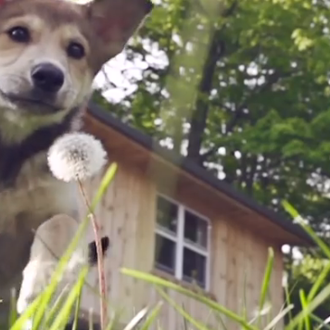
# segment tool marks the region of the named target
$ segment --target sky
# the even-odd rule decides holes
[[[142,80],[142,71],[149,66],[161,68],[167,66],[168,62],[166,54],[158,48],[157,43],[152,43],[146,40],[142,41],[144,48],[151,54],[146,56],[145,60],[135,57],[134,60],[128,60],[124,51],[106,63],[94,80],[93,86],[99,88],[105,88],[106,90],[103,94],[104,97],[110,101],[116,103],[121,101],[125,95],[132,93],[136,87],[130,83],[131,77],[134,80]],[[117,87],[109,87],[109,82]]]
[[[102,69],[98,74],[94,80],[93,87],[96,88],[106,88],[106,90],[103,94],[104,97],[111,102],[118,103],[123,99],[126,94],[129,94],[134,91],[135,87],[130,84],[129,80],[123,73],[123,71],[129,71],[130,76],[135,76],[140,79],[141,74],[139,69],[144,67],[142,63],[133,63],[128,60],[123,52],[104,65]],[[108,86],[110,82],[116,86],[116,88]]]

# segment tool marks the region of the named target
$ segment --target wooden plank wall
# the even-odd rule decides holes
[[[106,266],[108,289],[111,307],[115,310],[122,310],[123,320],[127,320],[143,307],[157,302],[161,299],[155,289],[142,282],[133,279],[120,274],[119,269],[123,267],[135,269],[148,272],[153,270],[155,212],[155,198],[157,189],[154,183],[150,181],[147,174],[138,169],[125,164],[121,164],[113,181],[96,212],[96,217],[102,221],[102,234],[109,235],[111,242],[111,250],[106,259]],[[213,209],[211,205],[202,205],[191,196],[179,194],[178,199],[183,203],[208,217],[212,220],[211,287],[211,292],[219,303],[236,312],[242,312],[245,306],[250,319],[258,306],[261,285],[267,258],[267,248],[272,243],[264,241],[262,237],[255,235],[252,229],[236,225],[235,220]],[[167,291],[170,297],[178,304],[186,310],[196,319],[210,325],[214,329],[222,329],[217,318],[209,313],[205,306],[172,291]],[[281,293],[282,269],[282,259],[279,248],[276,248],[276,255],[271,285],[271,293],[274,313],[279,311],[283,301]],[[183,319],[168,305],[164,304],[161,311],[159,321],[162,329],[180,330],[185,329]],[[83,308],[92,308],[97,312],[99,305],[99,298],[87,287],[82,300]],[[100,181],[101,175],[89,183],[87,188],[91,197],[95,192]],[[96,270],[92,270],[87,281],[97,290],[97,277]],[[224,319],[227,325],[226,329],[235,330],[240,328]],[[94,236],[89,232],[90,240]],[[277,329],[283,329],[281,324]]]
[[[214,293],[218,302],[241,315],[246,314],[249,320],[253,318],[258,309],[261,288],[267,260],[268,248],[270,244],[254,234],[251,230],[237,226],[229,219],[223,217],[213,224],[213,244],[215,252],[212,257],[212,293]],[[283,303],[282,292],[282,255],[277,247],[270,287],[270,295],[272,302],[272,307],[269,313],[262,320],[263,325],[273,316],[277,315],[281,308]],[[228,329],[239,329],[239,327],[228,321],[227,325]],[[283,329],[280,324],[277,329]]]

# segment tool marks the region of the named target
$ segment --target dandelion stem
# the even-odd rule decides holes
[[[98,261],[99,288],[100,294],[100,309],[101,309],[100,313],[101,329],[105,330],[107,323],[107,318],[106,289],[106,281],[104,271],[104,264],[102,248],[101,241],[100,229],[98,224],[96,218],[91,209],[90,203],[82,183],[81,180],[77,179],[80,191],[85,203],[86,207],[87,207],[93,228],[95,238],[97,255]]]

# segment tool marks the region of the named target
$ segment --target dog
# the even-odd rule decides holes
[[[76,219],[80,218],[80,204],[76,184],[57,181],[47,167],[47,151],[57,137],[70,131],[79,130],[81,118],[92,92],[92,82],[102,65],[122,51],[127,42],[151,12],[153,6],[149,0],[97,0],[83,5],[63,0],[0,0],[0,297],[3,302],[0,306],[0,312],[4,311],[12,287],[18,288],[22,280],[21,273],[28,261],[30,248],[34,237],[34,231],[44,222],[57,214],[65,214]]]
[[[31,249],[29,262],[23,271],[23,279],[16,306],[18,314],[22,314],[31,303],[44,291],[51,280],[58,266],[59,259],[62,257],[69,246],[78,230],[79,225],[77,221],[70,217],[65,215],[57,215],[42,223],[37,229]],[[97,258],[96,245],[95,241],[86,244],[84,235],[79,240],[77,245],[57,285],[56,291],[52,298],[54,303],[59,296],[70,292],[77,280],[81,271],[84,266],[94,267],[97,263]],[[106,236],[101,239],[102,252],[105,254],[109,247],[109,238]]]

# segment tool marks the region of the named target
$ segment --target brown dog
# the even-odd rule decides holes
[[[99,0],[85,5],[81,5],[62,0],[0,0],[0,298],[5,299],[11,286],[19,284],[22,271],[27,262],[33,237],[32,229],[36,229],[40,224],[55,215],[61,213],[77,218],[79,210],[75,185],[58,181],[50,173],[47,166],[46,153],[55,139],[64,133],[79,128],[79,118],[91,94],[91,86],[93,79],[103,64],[122,51],[127,41],[139,26],[153,7],[148,0]]]

